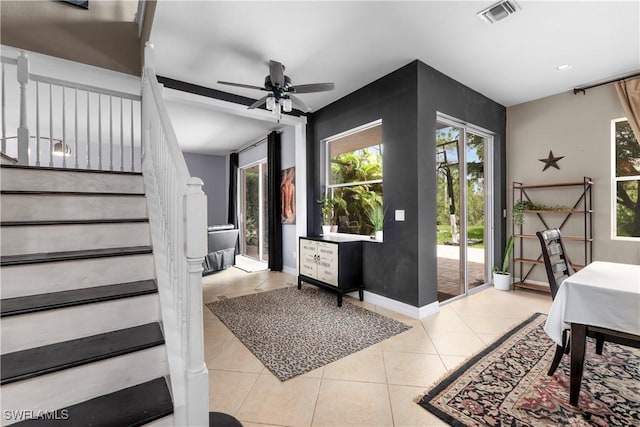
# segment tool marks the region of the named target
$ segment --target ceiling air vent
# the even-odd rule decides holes
[[[504,0],[493,5],[481,11],[476,15],[483,21],[489,24],[497,22],[501,20],[514,13],[520,9],[516,3],[508,0]]]

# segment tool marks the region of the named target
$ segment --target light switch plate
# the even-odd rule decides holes
[[[395,210],[395,220],[398,221],[405,221],[405,211],[403,210]]]

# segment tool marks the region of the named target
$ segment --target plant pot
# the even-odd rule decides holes
[[[330,232],[331,225],[322,225],[323,235],[328,235]]]
[[[337,233],[338,231],[338,226],[336,225],[331,225],[330,228],[330,232],[333,233]]]
[[[493,279],[494,287],[499,290],[506,291],[511,290],[511,277],[510,273],[506,273],[506,274],[494,272],[493,275]]]
[[[380,241],[384,240],[383,239],[383,231],[381,230],[375,232],[375,240]]]

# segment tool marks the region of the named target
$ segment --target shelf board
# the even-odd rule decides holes
[[[544,265],[544,262],[541,260],[522,258],[515,258],[514,261],[516,263],[533,264],[540,265]],[[577,270],[581,269],[585,266],[584,265],[571,263],[570,265],[573,269]]]
[[[562,237],[563,241],[592,242],[593,240],[592,238],[588,238],[573,236],[567,236],[563,235]],[[514,238],[535,239],[537,239],[537,236],[533,234],[514,234]]]
[[[593,185],[593,181],[589,180],[590,181],[583,181],[563,182],[544,184],[523,184],[514,182],[513,187],[519,189],[544,188],[564,187],[569,186],[576,186]]]
[[[515,282],[514,285],[516,287],[529,289],[543,292],[550,293],[551,292],[549,287],[544,285],[534,284],[529,283],[525,282]]]

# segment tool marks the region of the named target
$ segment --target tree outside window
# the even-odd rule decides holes
[[[373,233],[374,228],[369,219],[369,212],[383,205],[383,183],[382,162],[383,152],[381,124],[377,124],[342,137],[329,140],[327,149],[328,175],[327,192],[333,208],[332,217],[332,224],[337,226],[337,232],[342,233],[369,235]]]
[[[640,238],[640,145],[634,135],[627,119],[613,120],[614,132],[614,144],[615,168],[613,180],[615,189],[614,218],[614,238]]]

